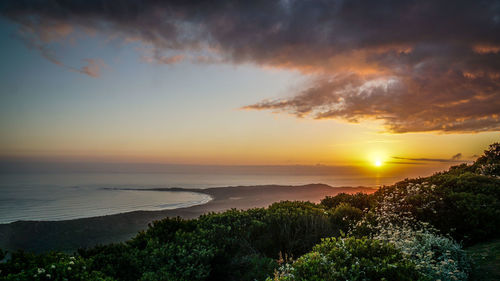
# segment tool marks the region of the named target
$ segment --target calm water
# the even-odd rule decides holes
[[[111,190],[107,188],[143,189],[163,187],[203,188],[242,185],[257,185],[272,184],[295,185],[314,183],[324,183],[336,186],[356,186],[360,185],[371,186],[393,182],[394,178],[354,178],[333,176],[253,175],[209,174],[205,173],[195,174],[177,173],[69,173],[63,174],[48,173],[44,174],[0,174],[0,223],[7,223],[19,220],[62,220],[113,214],[137,210],[151,210],[172,209],[206,203],[212,198],[204,194],[189,192],[167,192],[140,190]]]

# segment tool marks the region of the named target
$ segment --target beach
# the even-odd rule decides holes
[[[55,250],[73,252],[78,249],[103,244],[121,242],[131,238],[136,235],[139,231],[147,229],[148,223],[167,217],[181,217],[187,219],[196,218],[203,214],[214,212],[220,212],[234,208],[243,209],[266,207],[275,202],[287,200],[309,201],[317,203],[326,196],[331,196],[341,193],[355,193],[359,192],[372,193],[376,189],[365,187],[334,187],[323,184],[309,184],[297,186],[277,185],[245,186],[237,186],[200,189],[178,188],[152,188],[148,190],[175,192],[195,192],[209,195],[213,199],[205,204],[188,207],[168,210],[154,211],[136,211],[111,215],[78,219],[57,221],[21,221],[5,224],[0,224],[0,248],[11,251],[19,249],[36,252]]]

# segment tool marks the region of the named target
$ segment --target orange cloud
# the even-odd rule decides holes
[[[496,54],[500,52],[500,45],[476,45],[472,47],[474,51],[475,52],[479,54]]]
[[[87,63],[87,65],[82,67],[81,69],[73,69],[76,71],[90,76],[96,78],[100,76],[100,72],[102,67],[107,67],[107,66],[102,60],[98,59],[84,59]]]

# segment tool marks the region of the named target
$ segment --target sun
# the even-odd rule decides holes
[[[385,151],[381,150],[375,150],[377,151],[368,152],[366,156],[368,161],[365,163],[368,165],[375,168],[380,168],[384,166],[385,165],[385,161],[387,161],[388,157],[386,156],[387,154]]]

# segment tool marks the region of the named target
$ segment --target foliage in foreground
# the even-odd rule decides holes
[[[500,239],[484,243],[467,248],[467,252],[471,258],[473,262],[474,270],[471,275],[471,280],[489,281],[500,280]]]
[[[401,211],[406,205],[407,194],[411,194],[423,189],[433,190],[436,187],[425,184],[413,184],[411,183],[407,185],[405,193],[396,191],[392,193],[388,193],[383,197],[382,202],[353,227],[351,234],[356,236],[356,233],[369,233],[371,238],[389,243],[402,252],[406,258],[416,264],[416,269],[429,280],[440,280],[444,281],[463,280],[467,280],[471,269],[469,260],[465,252],[457,242],[450,238],[439,234],[437,230],[428,223],[419,221],[412,216],[411,212],[401,213]]]
[[[297,281],[301,280],[322,281],[349,280],[425,280],[423,276],[416,270],[416,266],[391,244],[377,240],[364,238],[360,239],[354,238],[324,238],[322,242],[314,247],[312,251],[304,255],[292,264],[286,264],[279,269],[275,274],[274,279],[268,278],[267,281]]]
[[[273,272],[277,265],[276,260],[280,254],[292,257],[297,257],[307,252],[324,237],[337,236],[349,229],[349,223],[362,218],[362,212],[354,207],[342,205],[329,211],[318,205],[307,202],[278,202],[265,209],[260,208],[243,211],[239,210],[230,210],[223,213],[204,215],[195,220],[185,220],[178,218],[169,218],[153,223],[147,231],[139,233],[136,237],[125,243],[114,244],[79,250],[79,257],[87,263],[87,270],[98,272],[120,280],[263,280]],[[26,263],[19,267],[13,267],[14,259],[5,264],[0,264],[0,269],[8,268],[8,271],[2,271],[1,275],[10,274],[17,275],[23,269],[30,268],[35,269],[44,265],[34,256],[23,253],[17,253],[33,263]]]
[[[38,255],[27,253],[21,251],[12,254],[10,259],[0,267],[1,273],[0,280],[12,281],[17,280],[68,280],[83,281],[87,280],[92,281],[111,281],[115,280],[97,271],[89,270],[88,266],[88,262],[80,257],[69,256],[65,254],[54,252]]]

